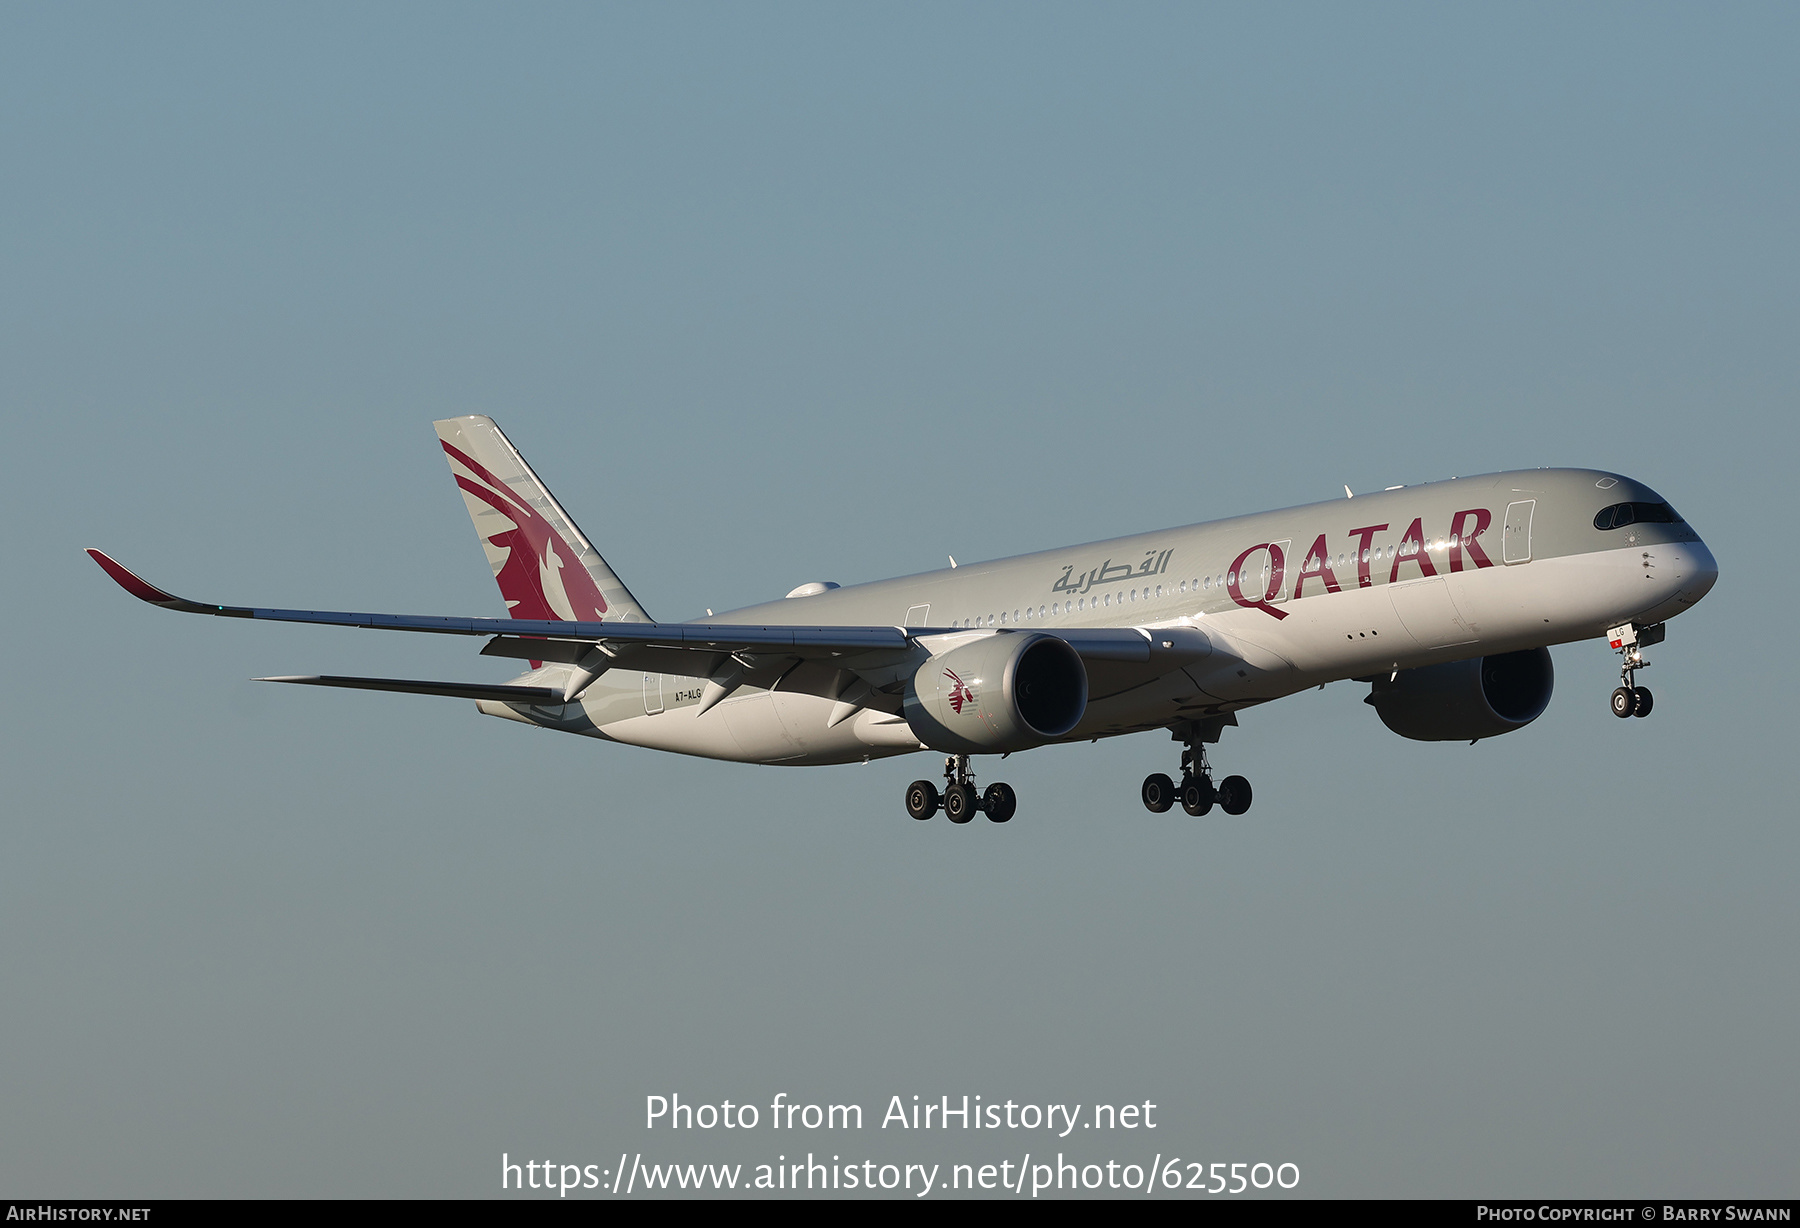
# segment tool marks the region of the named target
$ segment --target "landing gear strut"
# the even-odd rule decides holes
[[[1609,644],[1622,653],[1621,684],[1612,694],[1610,704],[1613,715],[1622,718],[1648,716],[1653,708],[1653,696],[1648,688],[1636,685],[1635,672],[1650,665],[1642,656],[1642,648],[1662,642],[1665,632],[1664,624],[1642,627],[1627,623],[1608,631]]]
[[[1181,764],[1181,781],[1179,786],[1167,775],[1160,773],[1152,774],[1143,781],[1141,796],[1145,807],[1153,813],[1167,812],[1177,800],[1189,816],[1199,817],[1208,814],[1216,803],[1227,814],[1236,816],[1245,813],[1251,805],[1252,789],[1246,778],[1234,774],[1214,785],[1202,735],[1203,730],[1212,734],[1212,740],[1217,741],[1218,727],[1209,728],[1197,721],[1177,728],[1174,737],[1184,743]]]
[[[946,784],[941,797],[935,784],[928,780],[915,781],[907,788],[906,809],[915,820],[929,820],[940,808],[953,824],[969,823],[978,811],[986,814],[992,823],[1006,823],[1016,812],[1016,795],[1009,785],[997,782],[989,785],[984,792],[978,794],[968,755],[951,755],[946,758],[944,776]]]

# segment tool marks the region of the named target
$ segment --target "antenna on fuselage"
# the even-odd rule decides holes
[[[1346,498],[1349,499],[1354,497],[1353,493],[1347,483],[1344,487]]]

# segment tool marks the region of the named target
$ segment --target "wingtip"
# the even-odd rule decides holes
[[[112,579],[133,596],[150,604],[162,605],[180,603],[180,599],[148,583],[99,549],[89,547],[86,552]]]

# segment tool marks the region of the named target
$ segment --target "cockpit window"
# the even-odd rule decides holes
[[[1635,523],[1683,523],[1682,518],[1669,503],[1628,502],[1613,505],[1598,512],[1593,522],[1595,528],[1601,530],[1620,528]]]

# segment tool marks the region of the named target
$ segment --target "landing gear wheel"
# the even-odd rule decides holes
[[[1217,799],[1220,806],[1226,813],[1235,816],[1244,814],[1251,807],[1252,793],[1250,783],[1243,776],[1236,775],[1225,778],[1219,785],[1217,791]]]
[[[1647,688],[1639,686],[1631,688],[1634,700],[1633,715],[1639,717],[1647,717],[1653,709],[1653,696]]]
[[[945,815],[952,823],[965,824],[971,821],[977,809],[977,800],[973,789],[965,784],[953,784],[944,791],[942,805]]]
[[[1012,788],[1008,784],[996,782],[987,786],[982,799],[982,808],[991,822],[998,823],[1006,823],[1016,812],[1016,797]]]
[[[1174,803],[1176,796],[1175,786],[1170,777],[1164,774],[1157,773],[1147,776],[1142,785],[1141,794],[1143,803],[1147,809],[1153,813],[1162,813],[1168,811]]]
[[[940,804],[939,793],[934,783],[928,780],[917,780],[908,786],[906,794],[906,808],[909,815],[916,820],[929,820],[936,814]]]
[[[1194,817],[1200,817],[1209,813],[1216,799],[1216,790],[1208,777],[1188,778],[1183,784],[1180,797],[1182,807],[1187,814]]]
[[[1636,692],[1630,687],[1620,686],[1611,694],[1611,709],[1614,715],[1622,719],[1632,716],[1637,706]]]

